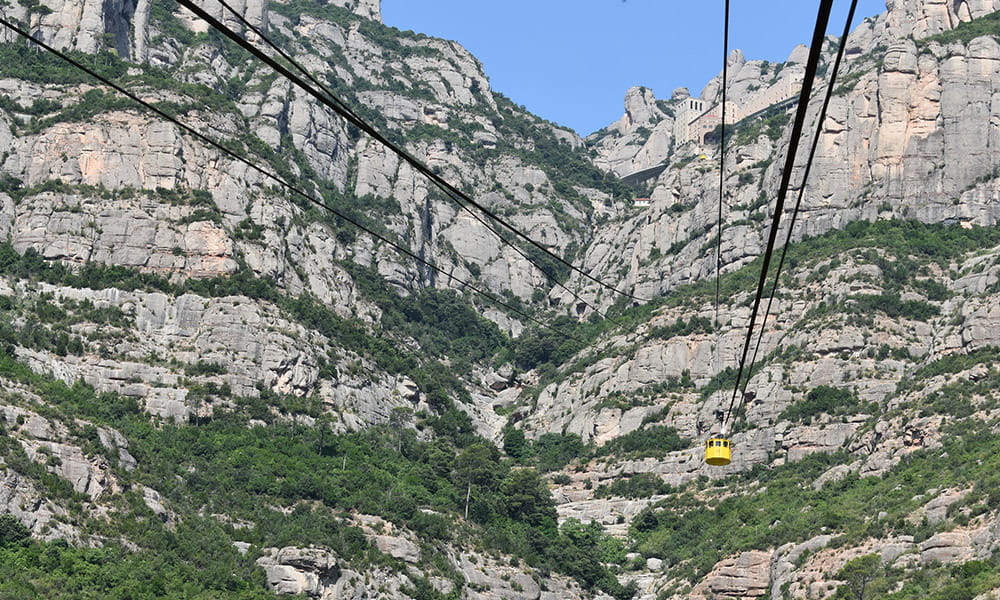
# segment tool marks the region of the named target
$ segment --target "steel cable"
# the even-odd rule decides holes
[[[779,189],[754,301],[730,403],[723,421],[723,434],[731,420],[747,358],[766,282],[769,267],[784,207],[795,157],[803,127],[814,80],[816,76],[826,29],[834,0],[821,0],[811,44],[798,106],[792,128],[785,163],[780,182]]]
[[[805,166],[802,180],[797,197],[796,203],[791,215],[785,240],[769,294],[769,298],[748,370],[748,376],[743,383],[740,396],[740,400],[734,412],[734,419],[738,418],[746,397],[746,389],[762,343],[764,331],[772,306],[795,224],[820,138],[826,114],[834,89],[837,75],[846,47],[846,43],[857,5],[857,0],[852,0],[827,88],[823,103],[817,119],[817,128],[813,138],[809,154]]]
[[[1,16],[0,24],[94,78],[164,119],[176,125],[188,133],[234,159],[314,205],[331,213],[367,233],[375,239],[388,245],[398,252],[447,276],[497,305],[507,309],[542,327],[579,343],[586,344],[585,341],[553,327],[543,322],[470,283],[454,276],[352,218],[270,171],[254,163],[237,152],[206,136],[178,119],[146,101],[100,74],[51,46],[33,37],[26,31]]]

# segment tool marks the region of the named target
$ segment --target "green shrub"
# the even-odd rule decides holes
[[[959,23],[955,28],[917,41],[918,47],[924,47],[933,41],[943,45],[955,42],[966,44],[975,38],[985,36],[1000,37],[1000,13],[994,12],[973,20]]]
[[[870,403],[864,403],[848,390],[824,385],[820,385],[810,390],[806,395],[805,399],[788,407],[778,416],[778,420],[810,423],[812,419],[822,414],[833,416],[856,414],[860,412],[874,413],[877,409],[877,405]]]
[[[637,429],[611,440],[596,450],[596,456],[626,456],[630,458],[661,457],[668,453],[690,447],[691,442],[681,437],[674,427],[658,425]]]
[[[10,514],[4,514],[0,516],[0,548],[3,548],[18,545],[30,538],[30,530],[22,524],[17,518]]]
[[[560,469],[574,459],[583,456],[585,452],[585,447],[579,435],[575,434],[567,434],[547,433],[540,436],[534,443],[534,453],[537,457],[538,467],[541,471],[552,471]]]

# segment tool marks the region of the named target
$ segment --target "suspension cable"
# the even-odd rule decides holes
[[[373,238],[388,245],[401,254],[429,267],[450,278],[497,305],[507,309],[542,327],[579,343],[587,344],[582,340],[541,321],[529,314],[478,287],[451,274],[422,258],[413,252],[340,211],[272,172],[258,165],[237,152],[210,138],[119,85],[53,47],[33,37],[26,31],[0,15],[0,24],[94,78],[164,119],[174,124],[193,136],[227,155],[267,178],[277,183],[312,204],[331,213],[367,233]]]
[[[543,252],[561,264],[595,283],[620,295],[640,302],[645,301],[600,280],[571,263],[520,231],[504,219],[449,183],[407,151],[389,140],[369,124],[310,86],[284,66],[268,56],[190,0],[176,0],[183,6],[235,43],[250,53],[307,93],[382,144],[430,180],[441,186],[451,194],[461,198],[491,218],[504,228]]]
[[[723,425],[724,431],[732,416],[750,345],[766,282],[768,269],[773,252],[791,176],[791,172],[802,131],[814,79],[816,75],[826,29],[834,0],[821,0],[811,45],[798,105],[792,129],[771,225],[762,265],[755,298],[748,326],[732,396]]]
[[[721,94],[721,114],[720,137],[719,170],[719,185],[716,243],[714,324],[715,330],[715,349],[714,356],[716,377],[722,370],[722,329],[720,321],[721,277],[722,259],[721,254],[723,226],[723,212],[725,181],[726,129],[726,114],[728,71],[728,50],[730,15],[730,0],[725,0],[724,7],[723,50],[723,60]],[[724,421],[719,427],[724,430]]]
[[[625,325],[612,317],[607,317],[607,311],[602,314],[599,308],[593,305],[573,290],[561,282],[558,278],[532,259],[527,253],[518,246],[510,242],[502,233],[469,207],[470,205],[463,200],[461,196],[456,196],[451,190],[432,179],[431,182],[450,199],[458,205],[499,239],[501,243],[508,246],[537,269],[556,285],[566,291],[585,306],[605,318],[620,326]],[[238,22],[251,31],[300,73],[322,91],[329,99],[354,118],[358,120],[363,120],[347,103],[342,100],[326,85],[299,63],[287,52],[275,43],[258,27],[251,23],[228,3],[224,0],[217,0]]]
[[[792,233],[804,194],[811,168],[822,132],[825,118],[835,85],[838,72],[846,47],[846,43],[853,20],[858,0],[852,0],[829,81],[820,112],[817,118],[817,128],[813,138],[809,154],[805,165],[803,177],[798,193],[796,203],[791,215],[785,240],[770,291],[769,298],[748,370],[748,377],[743,381],[739,402],[734,412],[734,420],[739,417],[740,412],[745,403],[746,389],[762,343],[764,332],[776,293],[779,280],[791,240]]]
[[[719,177],[719,191],[717,221],[716,266],[715,275],[715,325],[717,332],[721,332],[719,320],[719,312],[721,292],[721,273],[722,261],[721,254],[725,173],[726,139],[726,117],[728,66],[728,49],[730,14],[730,1],[726,0],[724,14],[723,59],[721,105],[721,136],[719,166],[720,170]]]

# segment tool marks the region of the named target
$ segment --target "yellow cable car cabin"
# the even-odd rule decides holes
[[[718,466],[724,466],[730,464],[731,460],[731,452],[733,444],[730,440],[723,438],[711,438],[706,441],[705,460],[709,465]]]

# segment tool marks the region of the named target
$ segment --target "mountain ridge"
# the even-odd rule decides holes
[[[688,95],[658,101],[647,89],[628,92],[628,118],[586,140],[527,113],[490,89],[480,64],[457,44],[381,26],[377,2],[244,4],[238,9],[282,39],[381,128],[440,173],[584,269],[651,302],[635,307],[567,272],[556,275],[587,301],[581,303],[435,192],[405,164],[209,34],[193,31],[183,13],[145,4],[16,3],[9,15],[215,134],[444,269],[436,276],[294,198],[221,154],[123,103],[5,34],[6,77],[0,82],[0,140],[12,149],[0,161],[0,312],[3,447],[2,524],[5,592],[97,590],[119,598],[132,586],[148,597],[270,597],[271,592],[326,597],[564,598],[844,597],[860,571],[888,598],[946,597],[950,579],[978,599],[997,587],[998,518],[992,492],[998,441],[995,348],[1000,345],[992,88],[999,56],[991,2],[908,2],[858,27],[829,119],[788,266],[748,389],[756,395],[733,434],[737,460],[724,470],[703,466],[700,445],[728,401],[781,151],[789,135],[781,112],[735,126],[723,239],[723,305],[713,307],[711,251],[718,177],[711,145],[677,144],[670,114]],[[520,315],[453,292],[457,280],[475,281],[532,315],[551,320],[555,331],[527,325]],[[735,80],[746,91],[795,71],[733,55]],[[669,165],[646,189],[630,189],[608,175],[614,164],[652,164],[661,158]],[[106,580],[46,568],[46,553],[71,565],[100,564]],[[167,578],[148,571],[172,561]]]

